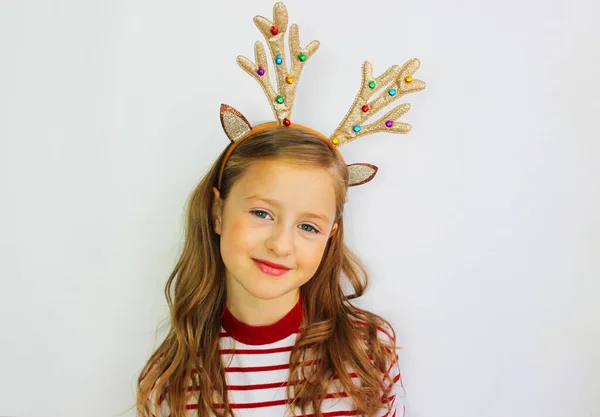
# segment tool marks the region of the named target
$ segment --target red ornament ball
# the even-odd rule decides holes
[[[284,118],[283,122],[285,126],[289,126],[291,125],[291,121],[287,118]]]
[[[273,35],[277,35],[279,33],[277,28],[276,26],[272,26],[270,30],[272,34]]]
[[[362,111],[364,112],[368,112],[369,110],[369,106],[367,105],[363,105],[362,107]]]

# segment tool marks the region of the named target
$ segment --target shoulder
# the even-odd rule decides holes
[[[362,336],[362,338],[368,340],[373,339],[372,334],[384,346],[394,350],[397,348],[396,343],[396,332],[392,325],[386,320],[378,316],[374,316],[378,320],[371,320],[368,322],[362,319],[350,319],[354,324],[358,336]]]
[[[389,322],[385,321],[384,322],[376,326],[377,331],[378,339],[386,344],[394,345],[394,349],[396,346],[396,335],[395,330]]]
[[[398,350],[402,348],[397,345],[397,339],[395,330],[390,322],[378,316],[374,315],[370,323],[364,320],[352,319],[356,326],[357,337],[363,338],[366,349],[372,352],[378,352],[377,357],[373,356],[369,356],[373,364],[379,363],[383,368],[385,379],[390,379],[392,384],[398,383],[401,378],[400,374]]]

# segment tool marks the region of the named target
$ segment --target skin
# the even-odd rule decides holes
[[[321,168],[301,166],[281,161],[256,161],[233,186],[226,200],[221,200],[218,189],[213,188],[215,199],[212,207],[215,232],[221,236],[220,243],[221,255],[226,268],[226,305],[234,317],[243,323],[254,326],[262,326],[275,323],[288,313],[298,301],[300,287],[312,278],[320,263],[328,240],[338,227],[334,221],[336,210],[334,179],[330,172]],[[271,276],[260,270],[252,258],[261,259],[293,268],[281,276]],[[324,219],[312,217],[307,212],[324,217]],[[260,197],[274,201],[270,203]]]

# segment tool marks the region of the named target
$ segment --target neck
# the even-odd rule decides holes
[[[245,324],[252,326],[265,326],[275,323],[285,316],[298,302],[300,295],[299,289],[273,299],[266,300],[253,297],[242,297],[234,292],[228,291],[227,296],[226,305],[228,310],[236,319]]]
[[[242,343],[252,345],[263,345],[273,343],[286,338],[294,333],[298,332],[302,323],[303,311],[303,307],[302,298],[298,292],[298,298],[295,304],[286,311],[273,316],[271,311],[266,311],[268,318],[260,317],[251,324],[247,324],[248,320],[242,321],[242,319],[235,316],[228,308],[227,300],[225,303],[221,319],[222,326],[227,334]]]

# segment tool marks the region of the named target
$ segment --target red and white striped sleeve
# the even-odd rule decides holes
[[[159,395],[156,388],[154,384],[146,400],[146,404],[149,410],[149,414],[139,415],[136,417],[170,417],[171,411],[167,400],[164,395]],[[146,377],[152,368],[158,360],[157,358],[149,367],[143,375],[140,380],[140,382]],[[154,403],[154,401],[158,397],[159,404],[157,408]],[[167,388],[165,392],[169,389]],[[168,386],[168,383],[165,385]]]
[[[171,411],[168,402],[165,398],[159,398],[159,405],[157,408],[154,404],[154,399],[155,395],[154,390],[146,401],[146,403],[150,411],[150,415],[139,415],[136,417],[170,417]]]
[[[388,373],[392,379],[391,381],[387,380],[386,385],[390,391],[382,396],[382,401],[384,408],[382,408],[378,416],[383,417],[407,417],[405,399],[406,393],[402,382],[402,378],[399,363],[399,356],[395,352],[393,361],[388,366]],[[388,329],[378,328],[378,332],[381,338],[388,343],[392,341],[392,334]],[[388,410],[386,404],[386,396],[391,405],[391,410]]]

